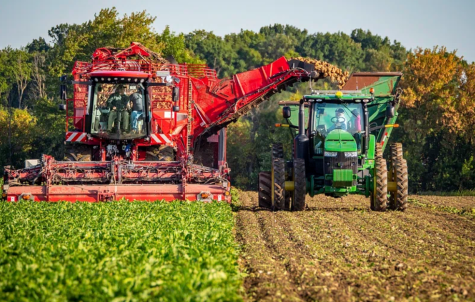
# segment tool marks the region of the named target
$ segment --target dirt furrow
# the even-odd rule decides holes
[[[361,196],[351,196],[341,200],[324,197],[308,198],[308,209],[302,212],[272,212],[257,208],[257,194],[253,192],[242,192],[243,207],[237,211],[237,237],[243,248],[241,263],[250,272],[245,283],[248,300],[305,300],[309,301],[388,300],[471,300],[475,300],[475,286],[474,229],[475,221],[457,214],[435,211],[429,208],[411,207],[404,213],[396,212],[378,213],[369,211],[369,201]],[[258,271],[271,273],[263,274]]]

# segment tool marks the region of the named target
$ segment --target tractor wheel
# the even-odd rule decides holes
[[[408,190],[408,174],[407,161],[403,158],[402,143],[395,143],[390,145],[391,156],[390,157],[390,181],[396,182],[396,191],[390,192],[389,205],[389,209],[403,211],[407,208]]]
[[[383,158],[383,153],[382,146],[380,144],[376,143],[375,150],[375,159],[382,158]]]
[[[380,212],[386,211],[387,207],[387,171],[386,160],[381,158],[375,159],[375,164],[373,178],[374,187],[370,197],[371,201],[371,209],[374,211],[382,211]]]
[[[64,159],[64,161],[92,161],[91,150],[90,146],[86,145],[74,144],[69,144],[65,146]]]
[[[274,143],[272,146],[272,157],[275,158],[284,158],[283,147],[282,143]]]
[[[260,172],[258,176],[258,203],[259,207],[269,208],[269,210],[272,206],[271,195],[271,172]]]
[[[273,205],[275,209],[285,210],[285,162],[283,158],[273,158],[272,167],[272,188],[271,192],[272,192],[274,201]]]
[[[297,211],[303,211],[306,205],[305,201],[306,195],[306,183],[305,164],[305,160],[298,158],[294,159],[293,166],[294,173],[293,174],[294,187],[292,205],[292,210]]]

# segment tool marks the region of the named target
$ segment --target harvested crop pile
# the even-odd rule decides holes
[[[306,63],[312,64],[315,66],[315,70],[319,73],[321,78],[330,78],[332,82],[337,82],[340,88],[342,88],[348,79],[349,75],[348,71],[343,72],[341,69],[327,62],[318,60],[316,59],[300,57],[292,58],[293,59],[305,62]]]
[[[237,213],[237,227],[236,236],[242,247],[240,264],[248,274],[244,283],[249,301],[424,301],[432,300],[445,301],[475,300],[475,217],[469,213],[454,213],[413,204],[414,198],[406,212],[373,212],[369,210],[369,200],[361,196],[349,196],[341,200],[323,196],[307,197],[308,208],[301,212],[273,212],[257,207],[257,192],[240,192],[242,207]],[[471,197],[470,206],[475,205],[475,198]],[[445,197],[431,197],[433,201]]]
[[[152,300],[175,301],[187,301],[240,300],[239,291],[241,281],[236,264],[237,254],[233,234],[233,217],[229,204],[173,203],[118,202],[97,204],[81,203],[0,203],[0,301],[148,301]]]

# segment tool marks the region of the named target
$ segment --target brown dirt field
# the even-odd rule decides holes
[[[360,301],[389,300],[404,301],[427,300],[446,301],[475,300],[475,217],[411,203],[406,212],[373,212],[369,210],[369,200],[361,196],[353,196],[337,199],[320,196],[307,199],[308,209],[301,212],[274,212],[257,207],[257,192],[240,192],[241,207],[236,211],[236,237],[242,248],[240,265],[247,274],[244,284],[246,294],[245,299],[249,301]],[[460,207],[460,202],[455,199],[431,196],[447,206]],[[466,200],[463,207],[475,207],[475,198]],[[426,198],[419,203],[431,202]]]

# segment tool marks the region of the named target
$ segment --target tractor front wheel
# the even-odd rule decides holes
[[[306,182],[305,165],[305,161],[299,158],[295,158],[293,164],[293,175],[294,187],[292,205],[292,209],[296,211],[301,211],[305,210],[306,202],[305,203],[306,193]]]
[[[375,158],[375,166],[373,170],[373,189],[370,196],[371,202],[371,209],[374,211],[382,211],[380,212],[386,211],[387,207],[387,192],[388,194],[387,185],[387,169],[386,160],[382,158]]]

